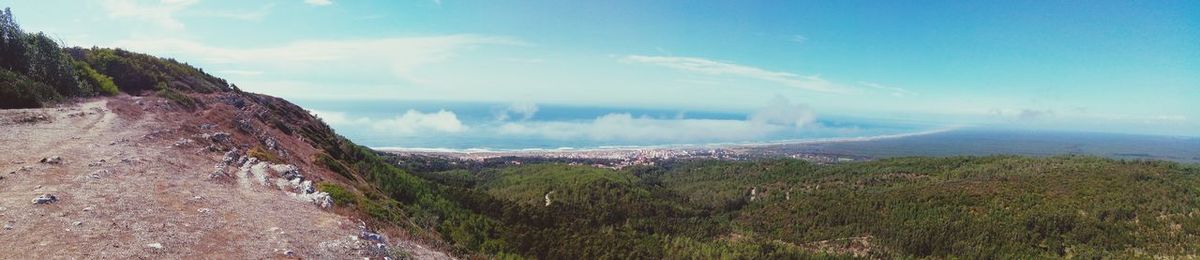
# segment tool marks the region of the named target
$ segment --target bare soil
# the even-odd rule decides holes
[[[224,130],[196,128],[202,119],[229,120],[216,114],[164,113],[165,99],[125,97],[89,100],[56,108],[0,110],[0,227],[0,259],[69,258],[230,258],[238,259],[293,258],[344,259],[380,256],[377,245],[358,237],[362,231],[360,222],[291,197],[285,192],[265,186],[244,187],[230,181],[210,177],[224,152],[208,150],[195,132],[212,132]],[[425,258],[448,258],[446,254],[426,249],[409,241],[397,241],[393,251],[404,250],[403,254]],[[58,201],[46,204],[34,204],[32,199],[44,194],[54,195]],[[56,156],[62,159],[61,163],[43,163],[38,161]],[[289,146],[302,141],[280,140]],[[298,162],[302,169],[311,164]],[[247,138],[235,135],[232,141]]]

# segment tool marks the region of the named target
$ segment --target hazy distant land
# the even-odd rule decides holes
[[[1018,130],[1004,130],[968,128],[873,137],[803,140],[756,144],[725,144],[678,146],[622,147],[587,149],[539,149],[496,151],[492,150],[447,150],[384,148],[376,148],[387,153],[423,155],[476,160],[511,157],[518,158],[540,158],[630,160],[652,160],[690,158],[725,159],[743,159],[788,157],[827,162],[845,161],[910,156],[956,156],[965,155],[978,156],[1003,154],[1037,156],[1072,155],[1089,155],[1120,159],[1153,159],[1192,163],[1200,162],[1200,138],[1099,133]]]

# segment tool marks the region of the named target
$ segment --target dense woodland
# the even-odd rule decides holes
[[[1200,166],[1158,161],[1128,161],[1076,156],[1042,158],[1007,156],[930,158],[902,158],[828,165],[786,159],[743,162],[717,161],[681,161],[654,166],[612,170],[550,162],[523,165],[454,163],[433,157],[387,157],[349,141],[299,107],[281,99],[244,92],[188,64],[118,49],[90,48],[64,48],[43,34],[23,33],[7,9],[0,16],[0,108],[41,107],[70,98],[119,94],[163,96],[191,109],[206,106],[195,95],[213,92],[233,92],[268,109],[255,115],[284,133],[297,135],[325,152],[310,159],[345,178],[321,183],[319,189],[331,193],[338,208],[368,217],[375,223],[397,226],[464,256],[558,259],[603,258],[763,259],[872,257],[995,258],[1096,257],[1185,257],[1200,254]]]
[[[616,171],[582,166],[547,164],[416,173],[440,185],[447,196],[499,223],[499,237],[510,251],[537,258],[717,258],[836,257],[854,239],[870,241],[865,257],[939,257],[998,258],[1187,256],[1198,252],[1200,224],[1196,217],[1200,212],[1200,166],[1156,161],[1127,161],[1075,156],[1040,158],[1012,156],[984,157],[904,158],[831,165],[821,165],[795,160],[768,160],[751,162],[697,161]],[[545,196],[549,192],[552,203],[546,207]]]
[[[165,59],[118,49],[90,48],[63,48],[59,42],[42,33],[26,33],[20,27],[9,8],[5,8],[0,14],[0,108],[29,108],[46,106],[69,98],[105,95],[115,95],[121,92],[136,94],[155,93],[185,103],[190,102],[187,97],[178,95],[179,91],[205,93],[230,90],[230,86],[224,81],[186,64],[180,63],[172,59]]]

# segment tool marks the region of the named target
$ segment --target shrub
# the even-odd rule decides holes
[[[319,190],[323,191],[329,194],[334,203],[339,206],[344,206],[348,205],[355,204],[358,199],[357,195],[336,184],[330,183],[320,183],[319,186]]]
[[[91,86],[95,88],[94,92],[101,95],[112,96],[118,94],[119,90],[118,86],[114,83],[112,78],[95,70],[85,62],[79,61],[75,61],[74,64],[76,71],[79,75],[79,79],[83,82],[90,83]]]
[[[188,109],[193,109],[197,107],[197,101],[191,97],[185,94],[179,92],[173,89],[163,87],[157,93],[158,96],[169,99],[175,103]]]
[[[256,146],[252,148],[247,152],[248,156],[256,158],[260,160],[275,163],[283,163],[284,161],[273,153],[264,149],[260,146]]]
[[[0,109],[17,108],[34,108],[43,106],[43,103],[61,99],[61,96],[54,91],[53,87],[5,69],[0,69]]]

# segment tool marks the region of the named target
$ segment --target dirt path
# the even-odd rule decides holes
[[[370,244],[356,237],[360,231],[357,223],[345,217],[325,211],[310,203],[288,198],[286,194],[261,187],[251,187],[255,192],[240,192],[236,184],[218,182],[208,178],[222,154],[201,152],[198,148],[175,145],[182,135],[170,130],[180,122],[162,122],[153,112],[137,117],[121,117],[112,111],[115,105],[136,106],[142,104],[131,98],[94,100],[63,108],[0,110],[0,226],[0,259],[61,258],[287,258],[359,258],[369,255]],[[43,194],[53,194],[58,201],[48,204],[33,204],[32,199]],[[59,164],[39,163],[41,159],[56,156],[63,160]]]

